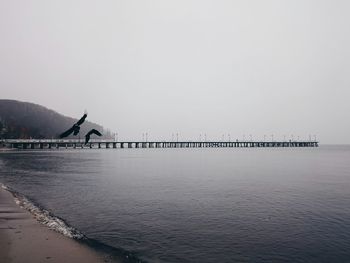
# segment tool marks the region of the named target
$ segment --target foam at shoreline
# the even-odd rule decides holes
[[[67,237],[77,239],[87,239],[84,235],[76,229],[70,226],[63,220],[53,215],[48,211],[40,207],[30,200],[12,189],[5,185],[1,184],[2,188],[12,193],[14,197],[16,204],[30,212],[38,222],[59,233]]]
[[[4,184],[0,183],[0,187],[12,194],[15,202],[18,206],[26,210],[33,215],[36,221],[50,229],[69,238],[79,240],[81,244],[84,244],[105,255],[105,258],[109,258],[113,262],[120,262],[141,263],[146,261],[141,260],[136,256],[132,253],[120,248],[115,248],[105,244],[93,239],[88,238],[82,233],[73,227],[69,226],[64,220],[54,215],[45,209],[42,208],[34,202],[29,199],[23,195],[12,189]]]

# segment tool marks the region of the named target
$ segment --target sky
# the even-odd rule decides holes
[[[256,140],[273,136],[275,140],[297,138],[308,140],[310,135],[323,143],[350,143],[350,15],[350,1],[344,0],[265,0],[175,0],[113,0],[109,1],[73,0],[0,0],[0,98],[21,100],[40,104],[68,116],[78,118],[87,110],[89,120],[100,124],[118,134],[118,140],[141,140],[143,134],[148,133],[148,140],[170,140],[178,134],[179,140],[198,140],[206,135],[207,140],[250,139]]]

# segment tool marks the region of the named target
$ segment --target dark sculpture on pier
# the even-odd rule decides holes
[[[87,144],[89,142],[90,138],[90,136],[91,134],[95,134],[99,136],[102,136],[102,134],[98,131],[95,129],[91,129],[85,136],[85,144]]]
[[[59,137],[62,138],[68,137],[69,135],[73,133],[73,135],[77,135],[78,134],[80,130],[80,126],[85,120],[87,116],[87,113],[84,113],[83,117],[78,120],[78,122],[77,122],[69,129],[61,134],[60,135]]]

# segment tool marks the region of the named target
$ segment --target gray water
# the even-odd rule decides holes
[[[322,146],[318,148],[190,149],[124,149],[28,151],[0,152],[0,181],[26,196],[83,233],[88,237],[107,245],[133,253],[140,259],[153,262],[350,262],[350,146]]]

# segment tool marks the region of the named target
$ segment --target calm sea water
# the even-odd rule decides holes
[[[129,251],[148,262],[337,262],[350,262],[350,146],[322,146],[318,148],[270,149],[124,149],[34,151],[0,152],[0,181],[28,197],[54,214],[62,218],[90,238],[111,246]]]

